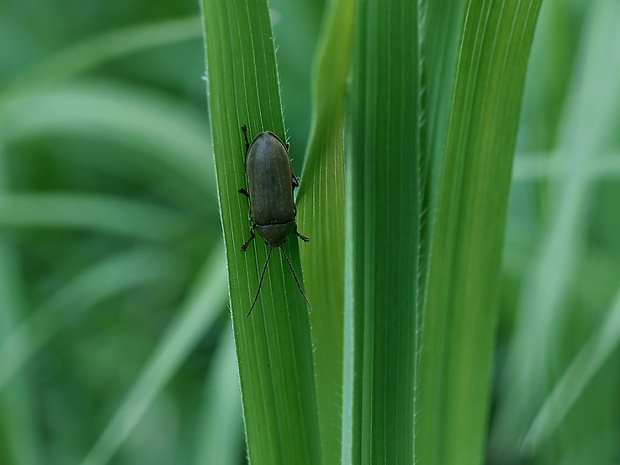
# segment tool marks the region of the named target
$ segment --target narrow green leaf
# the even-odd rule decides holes
[[[346,152],[347,172],[345,306],[345,361],[343,421],[343,464],[399,464],[414,463],[415,376],[417,347],[419,254],[421,205],[420,188],[420,65],[417,3],[406,0],[368,0],[359,3],[358,26],[352,73],[352,86],[349,110],[351,143]]]
[[[285,135],[271,27],[267,5],[263,0],[248,2],[230,2],[226,0],[203,0],[202,5],[206,44],[208,90],[219,199],[226,249],[232,318],[239,369],[249,458],[252,465],[303,464],[319,464],[321,457],[308,309],[280,251],[275,250],[266,273],[258,301],[250,317],[246,317],[258,286],[259,276],[267,255],[267,248],[258,237],[244,254],[239,249],[249,235],[248,200],[236,191],[246,185],[243,169],[245,147],[240,125],[246,124],[252,137],[268,129],[283,139]],[[301,271],[297,239],[292,235],[284,246],[301,280]]]
[[[345,218],[344,167],[344,119],[346,87],[354,33],[356,0],[338,0],[331,3],[325,17],[322,34],[316,57],[314,75],[314,117],[312,131],[298,197],[298,204],[300,215],[300,229],[311,238],[312,247],[304,247],[301,252],[307,293],[313,305],[311,319],[320,426],[324,465],[339,462],[341,443],[343,359],[344,277],[344,222]]]
[[[422,25],[424,29],[422,36],[422,52],[424,63],[422,79],[425,91],[424,108],[421,118],[425,126],[423,142],[423,150],[427,157],[428,180],[426,183],[429,188],[427,194],[427,208],[430,212],[434,211],[437,193],[436,187],[445,146],[446,133],[450,118],[452,99],[452,90],[456,68],[459,40],[461,30],[460,26],[464,13],[466,0],[435,0],[426,2]]]
[[[460,23],[461,32],[445,142],[440,166],[437,202],[433,220],[422,341],[416,447],[420,464],[483,464],[488,414],[490,382],[499,282],[498,278],[511,169],[525,73],[540,0],[492,2],[473,0],[467,2]]]
[[[194,283],[186,301],[182,304],[178,313],[158,345],[120,407],[94,446],[83,461],[81,465],[103,465],[109,461],[131,432],[150,405],[190,352],[220,313],[225,301],[226,289],[225,279],[222,271],[224,264],[221,248],[216,248],[206,261],[200,274]]]

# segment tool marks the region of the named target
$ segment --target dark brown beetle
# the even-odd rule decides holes
[[[296,227],[296,207],[292,191],[299,185],[299,180],[292,172],[288,151],[289,146],[284,144],[274,133],[268,131],[259,133],[250,144],[245,123],[242,127],[246,145],[245,168],[248,190],[241,188],[237,191],[248,197],[250,202],[249,217],[251,223],[250,230],[250,238],[242,245],[241,250],[245,252],[251,242],[255,237],[254,230],[262,237],[269,248],[268,255],[261,273],[257,291],[247,316],[249,316],[257,301],[265,273],[274,248],[280,248],[292,272],[299,289],[309,307],[310,305],[290,260],[282,247],[290,233],[294,232],[303,241],[308,242],[309,238],[298,233]]]

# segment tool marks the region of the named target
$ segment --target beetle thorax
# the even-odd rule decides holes
[[[263,225],[256,225],[256,229],[258,233],[265,241],[269,245],[273,247],[279,247],[285,242],[287,237],[293,229],[294,225],[294,221],[289,221],[291,222]]]

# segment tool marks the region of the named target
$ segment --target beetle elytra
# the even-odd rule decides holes
[[[285,144],[273,133],[268,131],[262,132],[255,137],[250,144],[248,136],[248,130],[245,123],[242,127],[245,140],[245,170],[248,189],[241,188],[237,191],[249,198],[250,238],[242,245],[241,250],[245,252],[255,236],[254,230],[262,237],[269,248],[267,257],[260,276],[257,291],[247,316],[251,314],[259,295],[265,273],[274,248],[280,248],[292,272],[297,285],[310,310],[310,305],[288,256],[282,247],[291,232],[307,243],[310,239],[300,234],[295,227],[296,207],[293,195],[294,190],[299,184],[299,179],[293,174],[288,153],[289,144]]]

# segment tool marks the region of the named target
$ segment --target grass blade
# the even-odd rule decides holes
[[[264,1],[232,2],[225,0],[203,0],[202,5],[206,45],[208,89],[218,191],[226,249],[232,319],[240,376],[249,459],[252,465],[269,464],[320,464],[320,447],[308,309],[284,258],[276,250],[269,265],[260,296],[251,316],[246,317],[255,293],[267,250],[260,239],[255,240],[246,253],[239,251],[248,234],[248,200],[236,191],[245,185],[243,165],[245,147],[240,125],[246,124],[252,137],[267,129],[284,139],[284,129],[271,27],[267,5]],[[297,238],[290,238],[284,247],[301,277]]]
[[[433,220],[420,368],[418,432],[416,438],[417,451],[424,464],[483,464],[489,401],[490,379],[497,308],[498,279],[511,168],[527,62],[540,0],[513,2],[467,1],[460,23],[461,33],[445,142],[439,173],[439,192]]]
[[[102,465],[109,461],[136,425],[151,403],[205,332],[219,314],[225,300],[225,280],[221,271],[223,267],[222,253],[221,249],[216,249],[207,260],[188,297],[182,306],[177,316],[160,342],[119,409],[94,446],[83,461],[81,465]]]
[[[350,107],[350,147],[346,151],[347,171],[345,310],[345,361],[343,423],[343,463],[356,465],[374,463],[396,464],[416,462],[413,447],[417,319],[421,203],[420,192],[420,139],[419,135],[420,87],[418,20],[417,2],[395,0],[389,1],[368,0],[359,4],[357,37],[354,54]]]
[[[340,457],[341,441],[343,357],[344,281],[344,219],[345,215],[344,170],[344,118],[346,87],[354,33],[356,0],[339,0],[331,3],[324,20],[322,35],[316,57],[314,77],[314,120],[299,193],[300,229],[312,239],[312,249],[306,246],[301,250],[307,292],[313,306],[311,319],[320,427],[323,449],[324,464],[332,463]]]

